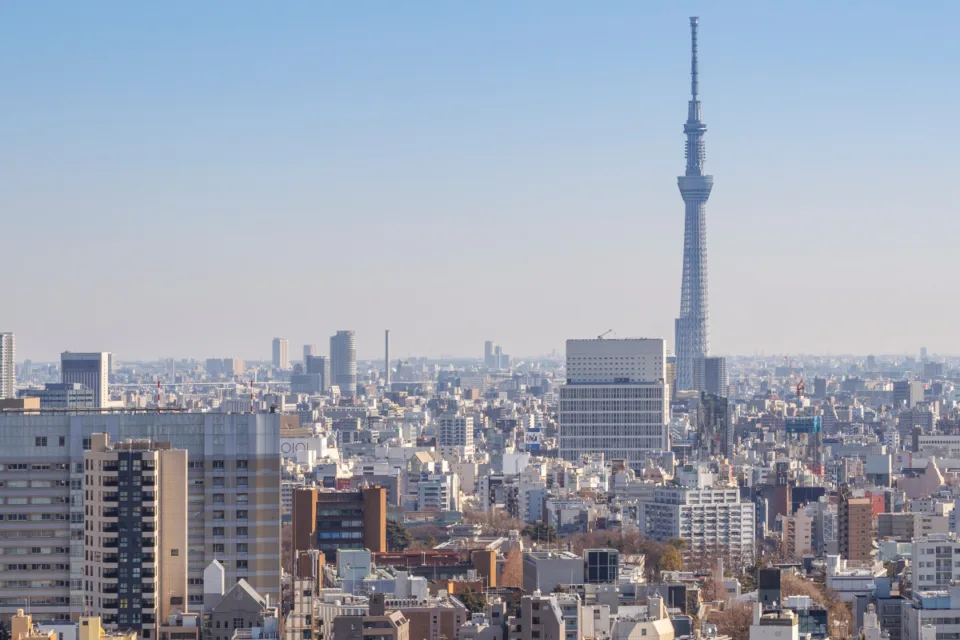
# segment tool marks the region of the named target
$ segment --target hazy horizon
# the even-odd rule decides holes
[[[291,360],[310,342],[324,355],[336,329],[354,328],[361,358],[376,357],[389,327],[395,355],[481,354],[484,340],[493,338],[510,354],[548,353],[569,338],[592,337],[613,327],[620,336],[664,337],[673,350],[673,321],[679,310],[683,207],[675,179],[684,169],[682,129],[689,91],[689,15],[700,16],[700,85],[709,172],[716,181],[707,209],[712,353],[886,353],[960,353],[948,288],[958,223],[950,190],[957,163],[944,117],[960,92],[952,78],[959,48],[953,32],[960,5],[938,1],[914,7],[865,2],[766,5],[742,2],[652,5],[631,2],[453,5],[434,2],[371,6],[301,2],[208,4],[176,0],[156,5],[95,2],[0,5],[0,68],[7,87],[0,127],[0,207],[5,213],[7,279],[0,331],[16,332],[18,360],[57,361],[60,351],[113,350],[121,361],[173,357],[269,359],[271,338],[290,335]]]

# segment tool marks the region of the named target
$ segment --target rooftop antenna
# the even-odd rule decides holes
[[[693,101],[697,101],[698,91],[698,64],[697,41],[697,37],[699,17],[690,17],[691,41],[691,96]]]

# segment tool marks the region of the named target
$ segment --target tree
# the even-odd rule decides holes
[[[499,586],[522,588],[523,584],[523,571],[522,556],[519,548],[513,548],[507,555],[499,582]]]
[[[482,525],[486,533],[491,535],[506,536],[511,530],[519,531],[524,528],[524,523],[518,519],[499,509],[492,509],[486,512],[471,510],[465,510],[463,513],[463,521],[469,524],[478,524]]]
[[[680,554],[675,547],[668,545],[663,552],[657,565],[657,570],[661,572],[666,571],[678,571],[682,570],[683,564]]]
[[[688,544],[686,539],[680,538],[671,538],[666,540],[665,544],[674,547],[677,551],[682,552],[687,549]]]
[[[408,530],[401,524],[395,520],[389,519],[386,524],[386,534],[388,549],[391,551],[404,551],[409,548],[413,542],[413,538]]]
[[[558,541],[558,536],[554,527],[539,521],[537,523],[525,526],[521,532],[525,536],[536,542],[541,542],[552,543]]]
[[[0,640],[10,640],[11,634],[10,629],[8,623],[4,621],[0,621]]]
[[[460,593],[457,597],[471,614],[483,612],[486,605],[486,602],[483,594],[469,588]]]
[[[735,639],[741,639],[749,637],[753,616],[750,604],[746,603],[740,603],[727,608],[718,615],[711,616],[710,621],[715,623],[719,634],[728,636]]]

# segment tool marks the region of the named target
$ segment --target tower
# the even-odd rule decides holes
[[[385,385],[387,390],[390,390],[391,379],[390,360],[390,330],[386,328],[385,333]]]
[[[341,330],[331,337],[330,342],[331,380],[333,384],[338,385],[342,396],[348,398],[356,398],[357,385],[356,340],[354,330]]]
[[[289,357],[288,353],[289,347],[289,339],[277,337],[273,339],[272,346],[272,363],[274,368],[279,369],[287,369],[290,367],[289,362]]]
[[[678,186],[685,204],[685,221],[680,314],[675,323],[677,366],[677,389],[692,389],[694,359],[709,355],[709,313],[707,289],[707,248],[705,206],[713,187],[713,177],[704,173],[705,154],[704,137],[706,126],[701,119],[701,106],[698,96],[698,66],[697,43],[698,17],[691,17],[691,98],[688,104],[688,117],[684,127],[686,138],[686,166],[685,175],[678,177]]]
[[[15,352],[15,340],[13,332],[4,332],[0,334],[0,399],[16,397]]]

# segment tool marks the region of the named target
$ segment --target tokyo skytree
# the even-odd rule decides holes
[[[697,45],[698,17],[690,17],[692,54],[691,59],[691,98],[688,105],[688,117],[684,127],[686,138],[686,174],[678,178],[678,186],[685,204],[685,224],[680,315],[675,322],[677,388],[681,390],[693,389],[694,360],[709,355],[709,319],[707,265],[707,244],[705,206],[713,187],[713,177],[704,173],[705,154],[704,139],[706,127],[701,118],[701,104],[698,98],[698,62]]]

